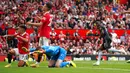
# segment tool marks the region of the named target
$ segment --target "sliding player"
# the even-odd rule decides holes
[[[18,42],[18,48],[13,49],[9,49],[7,56],[8,60],[8,64],[4,67],[10,67],[11,65],[12,54],[13,55],[18,55],[19,57],[19,63],[17,64],[21,64],[21,66],[19,65],[17,66],[22,67],[25,65],[28,66],[27,59],[28,53],[30,53],[26,51],[22,48],[24,48],[28,49],[29,47],[29,36],[27,32],[26,34],[26,28],[27,30],[26,26],[22,25],[20,25],[18,29],[18,34],[14,35],[6,35],[3,37],[12,37],[17,38]],[[22,64],[23,64],[23,65],[22,66]]]

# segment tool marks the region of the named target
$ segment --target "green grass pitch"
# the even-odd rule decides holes
[[[47,66],[47,62],[43,62],[41,63],[39,68],[24,67],[20,68],[17,67],[17,62],[13,62],[11,67],[9,68],[5,68],[4,66],[8,63],[6,62],[0,62],[0,73],[130,73],[130,63],[126,63],[125,61],[102,61],[100,66],[95,66],[91,65],[96,61],[75,61],[76,65],[77,63],[77,68],[71,68],[73,67],[69,68],[48,68]]]

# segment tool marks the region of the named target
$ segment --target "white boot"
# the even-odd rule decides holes
[[[97,62],[92,65],[94,66],[99,66],[100,64],[101,63],[97,61]]]

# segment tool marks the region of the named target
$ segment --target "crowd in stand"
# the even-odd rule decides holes
[[[68,54],[96,54],[96,52],[99,46],[98,47],[99,43],[97,42],[96,42],[98,38],[98,32],[97,34],[93,34],[92,32],[91,29],[96,29],[96,25],[95,21],[98,20],[102,21],[102,22],[106,28],[111,29],[120,29],[129,30],[130,28],[130,15],[128,14],[124,14],[122,13],[128,9],[128,2],[125,4],[120,4],[117,2],[115,2],[119,0],[61,0],[34,0],[0,0],[0,28],[1,26],[0,34],[6,34],[6,30],[7,30],[10,28],[15,28],[20,25],[22,24],[26,24],[27,19],[30,18],[31,18],[33,22],[39,22],[39,20],[37,20],[37,16],[42,16],[41,13],[40,7],[46,3],[46,2],[51,1],[53,4],[53,8],[51,11],[51,12],[53,15],[52,28],[55,29],[76,29],[76,31],[72,36],[68,31],[65,35],[61,30],[60,34],[57,34],[53,29],[51,33],[50,32],[51,38],[50,37],[51,40],[50,45],[69,45],[65,48],[68,48]],[[130,38],[130,34],[125,33],[128,35],[122,35],[122,37],[118,38],[121,41],[113,45],[118,49],[119,49],[123,50],[129,53],[130,51],[130,46],[129,42]],[[88,29],[90,30],[86,35],[86,36],[90,36],[93,38],[81,38],[77,31],[80,29]],[[37,32],[33,32],[35,33],[30,34],[31,40],[31,44],[35,42],[37,42]],[[0,39],[0,51],[2,51],[1,48],[2,39],[1,41]],[[28,26],[28,28],[33,28],[37,29],[37,27]],[[104,51],[104,54],[110,54],[106,51]],[[0,53],[4,53],[5,52],[0,52]],[[125,38],[126,36],[127,38],[127,39]]]
[[[6,39],[0,36],[0,55],[4,55],[7,54],[7,48]]]

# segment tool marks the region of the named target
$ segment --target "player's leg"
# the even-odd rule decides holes
[[[97,62],[92,65],[96,66],[100,65],[100,63],[102,56],[103,44],[98,51],[98,55]]]
[[[9,50],[7,55],[8,63],[8,64],[4,66],[6,67],[10,67],[11,65],[12,56],[15,55],[17,55],[18,51],[18,49],[16,47],[15,49],[11,49]]]
[[[55,66],[56,60],[51,60],[50,58],[48,65],[49,68],[54,68]]]
[[[103,44],[104,48],[108,49],[111,48],[112,39],[111,38],[108,34],[107,37],[106,35],[103,42],[104,46]]]
[[[43,37],[40,37],[39,40],[39,46],[45,45],[44,44]]]
[[[61,68],[71,64],[71,66],[76,67],[76,64],[74,62],[70,61],[64,61],[64,60],[66,56],[66,50],[62,48],[61,47],[60,52],[58,56],[58,58],[56,62],[55,67],[59,68],[60,67]]]
[[[111,38],[108,33],[109,32],[105,32],[108,34],[104,37],[103,42],[103,43],[98,52],[98,57],[97,62],[92,65],[96,66],[100,65],[100,63],[102,56],[102,50],[109,50],[107,49],[111,48],[111,42],[112,42]]]
[[[38,53],[38,58],[36,64],[39,64],[42,58],[43,54],[44,53]]]
[[[128,60],[127,63],[130,63],[130,60]]]
[[[48,65],[49,68],[54,68],[57,60],[58,58],[58,56],[48,56],[50,57]]]
[[[35,64],[32,64],[29,66],[34,67],[39,67],[39,65],[43,55],[43,53],[37,53],[38,55],[38,57]]]
[[[40,37],[39,42],[39,46],[44,46],[42,45],[49,46],[49,39],[48,39],[45,37]]]
[[[48,39],[45,37],[43,37],[43,45],[48,46],[49,46],[49,39]]]
[[[8,53],[7,56],[8,61],[7,59],[8,63],[8,64],[4,66],[6,67],[10,67],[11,65],[12,54]]]
[[[29,65],[27,60],[28,58],[28,54],[19,54],[19,60],[18,67],[22,67],[27,66],[28,68]]]
[[[55,67],[60,68],[66,67],[69,66],[76,67],[76,64],[72,61],[64,61],[60,59],[59,58],[56,62]]]
[[[108,49],[108,52],[115,52],[124,53],[126,56],[127,52],[126,54],[125,50],[119,50],[114,47],[110,47],[112,48]]]
[[[63,62],[63,60],[59,59],[56,61],[55,67],[59,68],[62,67],[60,68],[64,67],[70,63],[68,62]]]
[[[40,37],[39,42],[39,46],[45,45],[48,46],[49,44],[49,39],[48,39],[45,37]],[[39,67],[40,62],[42,58],[43,53],[42,55],[42,53],[38,53],[38,59],[37,59],[35,64],[31,64],[32,67]]]

